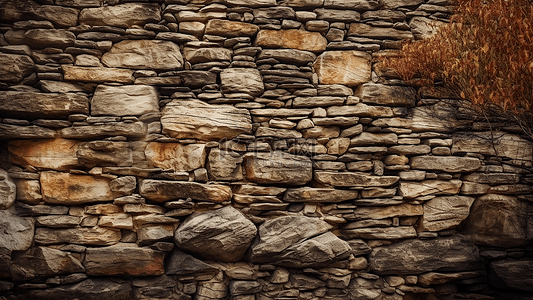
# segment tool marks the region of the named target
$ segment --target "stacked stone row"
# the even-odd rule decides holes
[[[2,187],[0,249],[0,298],[16,299],[268,299],[445,299],[499,296],[511,293],[515,300],[531,290],[531,280],[523,275],[532,264],[529,244],[532,230],[530,221],[532,143],[521,137],[515,127],[504,124],[497,130],[472,116],[470,108],[448,90],[415,90],[377,62],[406,40],[428,38],[438,25],[448,21],[451,7],[447,1],[397,0],[255,0],[195,1],[177,0],[138,2],[90,0],[21,1],[1,0],[0,53],[0,123]]]

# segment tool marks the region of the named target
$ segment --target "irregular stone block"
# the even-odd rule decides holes
[[[357,136],[351,139],[350,146],[385,146],[396,145],[398,142],[398,138],[396,134],[392,133],[375,133],[363,132]]]
[[[99,7],[103,5],[104,0],[57,0],[54,4],[61,6],[67,6],[79,8],[95,7]]]
[[[247,179],[253,182],[262,183],[279,183],[293,185],[304,185],[312,179],[312,162],[308,157],[292,155],[284,152],[275,151],[268,153],[262,153],[248,154],[244,156],[244,161]]]
[[[252,129],[251,118],[247,109],[238,109],[229,105],[209,105],[201,100],[190,100],[174,100],[165,106],[162,112],[161,122],[163,126],[163,132],[171,137],[182,139],[217,140],[233,138],[242,133],[250,134]]]
[[[80,224],[81,218],[76,216],[64,215],[52,215],[48,216],[42,216],[36,217],[36,225],[40,227],[61,228],[68,228],[75,227]]]
[[[353,87],[363,83],[369,81],[371,77],[371,57],[368,53],[359,51],[327,51],[318,57],[314,65],[320,84],[342,84],[351,87]]]
[[[91,141],[93,142],[81,143],[76,152],[79,162],[89,167],[100,166],[133,166],[133,157],[132,150],[129,143],[124,142],[102,141]]]
[[[0,112],[4,117],[39,118],[66,118],[71,114],[89,114],[89,101],[87,97],[76,94],[70,93],[61,94],[51,93],[21,92],[11,91],[2,91],[0,94]]]
[[[44,300],[65,299],[71,300],[78,299],[95,300],[102,299],[125,300],[131,299],[132,295],[132,286],[130,282],[117,282],[107,279],[95,278],[97,279],[88,279],[78,283],[69,285],[63,285],[46,289],[32,289],[24,292],[24,296],[30,299],[40,299]]]
[[[290,29],[286,30],[262,30],[258,32],[255,42],[255,45],[269,48],[287,48],[310,51],[313,52],[321,52],[326,50],[327,41],[320,33],[294,29]]]
[[[8,175],[7,171],[0,169],[0,210],[5,210],[13,206],[15,202],[17,194],[17,185],[13,181]]]
[[[317,7],[321,7],[323,5],[324,1],[325,0],[289,0],[285,2],[285,6],[286,5],[290,7],[307,8]]]
[[[421,40],[430,38],[434,36],[439,28],[445,25],[447,23],[440,21],[431,19],[419,16],[415,16],[409,21],[409,25],[414,36],[415,40]]]
[[[33,247],[24,252],[14,254],[12,258],[12,262],[10,270],[14,281],[26,281],[34,279],[38,279],[42,280],[46,278],[58,275],[68,274],[80,272],[84,272],[85,270],[80,261],[68,253],[58,250],[46,247],[39,247]]]
[[[470,208],[474,201],[474,198],[462,196],[447,196],[443,197],[437,197],[428,201],[423,204],[424,208],[423,227],[425,230],[432,231],[438,231],[453,228],[460,224],[463,220],[467,218],[470,212]]]
[[[30,57],[26,55],[8,54],[0,53],[0,77],[2,81],[8,83],[17,84],[32,73],[35,69],[35,65],[33,61]]]
[[[415,205],[407,203],[402,204],[382,207],[357,207],[355,211],[355,215],[357,219],[370,219],[377,220],[395,217],[402,217],[421,216],[425,213],[422,205]]]
[[[380,7],[381,3],[376,0],[324,0],[324,7],[329,8],[346,9],[350,9],[360,11],[373,10]]]
[[[328,188],[318,188],[305,187],[301,188],[291,188],[287,190],[282,199],[287,202],[298,202],[313,203],[317,202],[334,203],[357,199],[358,195],[358,191],[354,190],[339,190]]]
[[[533,266],[533,260],[499,260],[490,262],[489,277],[489,284],[497,288],[510,289],[516,289],[526,291],[533,291],[533,279],[529,276],[525,276],[523,275],[528,274]]]
[[[453,173],[467,172],[471,172],[475,171],[481,167],[481,162],[478,158],[470,157],[442,156],[418,156],[410,158],[410,163],[411,169],[428,170],[434,170]]]
[[[15,179],[15,183],[17,188],[16,195],[16,200],[19,201],[24,202],[28,204],[35,205],[42,201],[42,197],[41,193],[40,184],[38,180]]]
[[[359,103],[354,106],[332,106],[327,109],[327,117],[338,116],[348,116],[369,117],[373,118],[388,117],[393,117],[394,115],[392,110],[390,107],[382,106],[370,106],[363,103]]]
[[[415,106],[416,98],[416,92],[413,87],[391,86],[381,84],[365,83],[357,88],[354,95],[360,98],[363,103],[367,103],[374,104],[392,106],[406,106],[411,107]]]
[[[170,70],[178,70],[183,69],[183,59],[178,45],[170,41],[156,40],[126,40],[113,45],[112,49],[103,55],[101,61],[105,66],[110,67],[132,69]]]
[[[453,179],[451,180],[427,180],[420,182],[412,182],[402,181],[399,186],[400,194],[405,198],[416,198],[416,197],[434,194],[435,195],[451,195],[458,194],[461,187],[462,181]]]
[[[205,34],[210,35],[217,35],[227,37],[235,37],[254,36],[258,32],[259,28],[258,26],[253,24],[242,22],[232,21],[220,19],[213,19],[208,21],[205,30]]]
[[[166,263],[165,268],[167,275],[189,276],[210,275],[214,275],[219,272],[219,269],[200,260],[176,248],[173,251]]]
[[[147,23],[158,23],[161,19],[161,13],[159,4],[155,3],[127,3],[125,4],[113,5],[94,8],[86,8],[81,11],[79,17],[79,22],[81,25],[100,26],[112,26],[124,28],[132,28],[134,25],[143,26]]]
[[[475,270],[481,267],[478,249],[463,237],[458,236],[426,240],[421,240],[413,239],[400,242],[385,246],[374,248],[369,260],[370,266],[370,270],[377,274],[382,275],[390,274],[393,275],[416,274],[433,271],[453,272]]]
[[[105,115],[118,116],[124,116],[133,115],[137,116],[154,112],[159,112],[159,99],[157,91],[153,86],[140,85],[110,86],[105,85],[99,85],[96,89],[93,97],[91,101],[91,112],[93,116],[101,116]]]
[[[409,40],[413,39],[413,35],[411,31],[394,29],[393,28],[375,27],[367,24],[361,23],[351,23],[348,33],[349,36],[354,36],[375,39],[384,39],[405,40]]]
[[[224,48],[205,48],[189,47],[185,47],[183,50],[184,55],[186,60],[192,64],[209,62],[216,61],[231,61],[232,55],[231,50]]]
[[[157,225],[146,225],[141,228],[137,231],[137,243],[139,246],[143,246],[152,244],[156,242],[161,241],[169,240],[173,237],[174,233],[174,225],[170,224],[159,224]]]
[[[125,243],[120,243],[112,246],[99,248],[87,248],[85,257],[83,264],[88,275],[102,276],[117,275],[144,276],[158,276],[164,274],[164,252],[159,251],[148,248],[139,247],[135,244]]]
[[[257,59],[264,59],[273,58],[279,60],[280,62],[293,64],[300,65],[305,65],[310,62],[314,62],[317,56],[312,52],[293,49],[265,49],[260,52]]]
[[[143,122],[124,123],[120,123],[106,123],[102,125],[98,125],[78,126],[65,128],[59,131],[59,135],[64,138],[73,139],[98,139],[113,136],[137,137],[142,137],[146,135],[146,128]]]
[[[399,176],[377,176],[369,175],[362,173],[344,172],[343,172],[314,171],[314,179],[319,182],[325,184],[336,186],[344,187],[357,186],[369,187],[371,186],[376,187],[385,186],[389,186],[395,183],[399,180]]]
[[[190,197],[195,200],[221,203],[225,201],[230,201],[232,197],[232,193],[230,187],[224,185],[210,184],[203,184],[192,182],[166,181],[158,180],[152,180],[148,179],[140,182],[139,187],[139,193],[144,197],[157,202],[165,202],[165,201],[181,199]]]
[[[297,97],[293,99],[293,107],[297,108],[302,107],[322,107],[336,105],[343,105],[345,97],[318,96],[317,96],[313,97]],[[315,124],[316,125],[323,125],[321,124]]]
[[[174,239],[179,248],[195,253],[207,259],[218,261],[231,262],[239,261],[245,253],[257,232],[257,229],[253,223],[242,215],[239,211],[229,205],[218,210],[199,213],[196,213],[190,216],[179,226],[174,235]]]
[[[122,236],[120,230],[115,229],[95,227],[93,228],[86,228],[82,227],[63,229],[55,229],[39,227],[35,229],[35,243],[43,245],[68,243],[84,245],[102,246],[115,244],[118,243]]]
[[[479,277],[483,276],[485,271],[471,271],[467,272],[447,273],[430,272],[418,275],[418,284],[425,286],[443,284],[453,281],[459,280]]]
[[[36,49],[53,48],[65,48],[73,45],[76,37],[72,32],[60,29],[31,29],[26,31],[24,35],[24,39],[25,43]]]
[[[32,246],[34,235],[34,222],[33,218],[26,218],[20,217],[14,207],[9,208],[11,209],[4,210],[0,210],[0,228],[3,228],[0,232],[0,242],[1,248],[5,248],[11,251],[24,251]]]
[[[90,67],[68,66],[64,65],[60,67],[63,69],[64,76],[64,80],[76,81],[81,82],[95,82],[99,83],[110,82],[114,82],[130,84],[134,82],[133,71],[124,69],[113,68],[95,67]]]
[[[346,230],[342,230],[342,236],[349,239],[357,238],[366,239],[374,239],[395,240],[413,238],[417,238],[417,233],[415,229],[411,226],[399,226],[397,227],[387,227],[383,228],[379,227],[373,228],[362,228]]]
[[[147,145],[144,151],[147,160],[151,165],[165,169],[171,169],[175,171],[185,171],[189,172],[205,166],[206,154],[205,144],[190,144],[168,143],[160,143],[152,142]]]
[[[229,68],[224,70],[220,73],[221,85],[221,91],[224,93],[245,93],[254,96],[259,96],[263,93],[264,89],[263,81],[261,75],[258,70],[249,68]]]
[[[81,175],[57,172],[53,171],[41,172],[40,182],[44,201],[51,204],[73,205],[77,205],[85,203],[96,202],[110,201],[122,195],[111,191],[109,185],[111,180],[104,177],[98,177],[87,175]]]
[[[242,170],[242,166],[243,158],[239,153],[232,151],[221,150],[218,148],[213,148],[210,152],[208,159],[207,167],[209,174],[215,180],[219,180],[238,181],[244,178]]]

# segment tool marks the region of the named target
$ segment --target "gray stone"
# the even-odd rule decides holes
[[[228,186],[213,184],[203,184],[192,182],[153,180],[147,179],[140,182],[139,187],[139,193],[144,197],[157,202],[165,202],[165,201],[181,199],[190,197],[195,200],[219,203],[231,200],[232,196],[231,190]]]
[[[221,150],[218,148],[213,148],[210,152],[208,157],[207,168],[210,175],[215,180],[219,180],[236,181],[241,180],[244,178],[242,170],[242,165],[243,159],[241,155],[236,152],[232,151]]]
[[[3,228],[0,232],[0,245],[10,251],[23,251],[28,249],[32,245],[34,236],[34,220],[31,218],[24,218],[19,216],[15,207],[5,210],[0,210],[0,228]]]
[[[346,230],[342,230],[342,236],[349,239],[358,238],[367,239],[395,240],[413,238],[417,238],[417,233],[415,229],[411,226],[400,226],[396,227],[386,227],[382,228],[378,227],[372,228],[362,228]]]
[[[84,245],[104,246],[118,243],[121,237],[121,233],[120,230],[98,227],[90,228],[76,227],[78,228],[60,229],[40,228],[36,228],[35,233],[35,242],[38,244],[45,245],[69,243]]]
[[[86,8],[81,11],[79,17],[79,21],[81,25],[102,26],[112,26],[126,28],[132,28],[134,25],[143,26],[147,23],[158,23],[161,19],[161,13],[159,4],[153,3],[127,3],[125,4],[105,6],[96,8]]]
[[[0,210],[4,210],[8,209],[14,205],[16,200],[17,192],[17,186],[13,180],[11,179],[6,171],[0,168]]]
[[[304,185],[312,179],[312,164],[310,158],[303,156],[298,156],[278,151],[267,153],[262,153],[248,154],[244,156],[244,166],[246,170],[246,176],[248,180],[258,183],[278,183],[294,185]]]
[[[376,133],[362,132],[362,133],[352,138],[350,142],[350,146],[385,146],[396,145],[398,142],[398,138],[396,134],[392,133]]]
[[[375,273],[381,275],[391,274],[396,275],[419,274],[432,271],[450,271],[452,272],[473,270],[481,268],[478,249],[463,237],[458,236],[427,240],[409,240],[385,246],[374,248],[369,260],[370,264],[370,270]]]
[[[245,93],[254,96],[258,96],[263,93],[264,89],[263,81],[261,75],[258,70],[249,68],[228,68],[220,73],[221,85],[221,91],[224,93]]]
[[[420,196],[433,195],[451,195],[458,194],[461,188],[462,180],[450,180],[427,180],[420,182],[412,182],[404,181],[400,182],[399,193],[405,198],[415,198]]]
[[[174,249],[167,262],[165,266],[166,274],[170,275],[187,276],[210,275],[214,275],[219,272],[219,269],[200,260],[178,249]]]
[[[60,94],[56,93],[17,92],[15,91],[2,91],[0,94],[0,113],[5,117],[40,118],[65,118],[69,115],[78,113],[83,114],[89,114],[89,101],[87,97],[71,93]]]
[[[83,143],[77,148],[76,153],[79,163],[83,164],[89,167],[100,166],[132,166],[133,162],[132,150],[129,143],[108,141],[93,141],[91,142]]]
[[[497,288],[509,289],[527,291],[533,291],[533,279],[529,276],[525,276],[533,266],[533,260],[499,260],[490,262],[489,277],[489,284]]]
[[[156,40],[127,40],[114,44],[111,50],[105,53],[102,57],[102,62],[105,66],[119,68],[140,69],[163,70],[178,70],[183,69],[183,59],[178,45],[170,41]]]
[[[424,215],[422,224],[424,229],[430,231],[439,231],[454,228],[467,218],[470,212],[470,208],[474,202],[474,198],[462,196],[446,196],[444,197],[436,197],[424,203]]]
[[[369,117],[373,118],[388,117],[393,117],[394,115],[392,110],[390,107],[382,106],[370,106],[363,103],[359,103],[354,106],[332,106],[327,109],[327,117],[336,116],[346,116]]]
[[[41,90],[44,92],[51,93],[58,93],[81,92],[85,92],[84,88],[80,85],[72,83],[66,82],[61,82],[49,80],[40,80],[39,82]]]
[[[47,247],[33,247],[24,252],[14,254],[12,258],[12,262],[10,270],[14,281],[42,280],[48,277],[53,277],[53,276],[80,272],[84,272],[85,270],[80,261],[68,253]]]
[[[37,49],[41,49],[49,47],[54,48],[65,48],[73,45],[76,37],[72,32],[64,30],[58,29],[29,29],[24,35],[24,41],[32,47]]]
[[[130,115],[139,116],[148,113],[159,112],[158,92],[154,87],[142,85],[133,85],[115,86],[99,85],[96,89],[93,97],[91,101],[91,112],[93,116],[101,116],[105,115],[118,116],[126,116]]]
[[[212,140],[231,139],[242,133],[251,133],[252,127],[250,113],[245,109],[238,109],[228,105],[210,105],[198,100],[174,100],[165,106],[162,112],[161,122],[163,126],[163,133],[167,134],[172,137],[184,139],[189,138],[204,140]]]
[[[259,282],[255,281],[237,280],[232,280],[229,284],[229,288],[230,294],[233,296],[244,295],[252,295],[256,293],[258,293],[262,291],[262,286]]]
[[[35,69],[35,65],[33,61],[30,57],[26,55],[8,54],[0,53],[0,77],[2,81],[8,83],[17,84],[32,73]]]
[[[364,173],[346,172],[338,172],[318,171],[314,171],[314,179],[320,183],[327,184],[333,186],[345,187],[358,186],[369,187],[371,186],[376,187],[385,186],[389,186],[395,183],[400,179],[396,176],[377,176],[369,175]]]
[[[393,86],[389,86],[381,84],[365,83],[357,88],[354,95],[360,98],[363,103],[367,103],[374,104],[392,106],[406,106],[411,107],[415,106],[416,96],[416,92],[413,87]]]
[[[240,260],[248,248],[253,239],[257,233],[257,229],[254,224],[233,207],[228,206],[217,210],[193,214],[186,219],[175,232],[174,239],[179,248],[195,253],[207,259],[228,262],[235,262]]]
[[[322,203],[334,203],[357,199],[358,195],[358,191],[354,190],[342,190],[327,188],[318,188],[304,187],[302,188],[292,188],[288,189],[284,195],[283,200],[287,202],[298,202],[313,203],[317,202]]]
[[[410,163],[411,169],[427,170],[431,170],[447,172],[454,173],[464,173],[471,172],[475,171],[481,167],[481,162],[478,158],[470,157],[442,156],[418,156],[410,158]]]

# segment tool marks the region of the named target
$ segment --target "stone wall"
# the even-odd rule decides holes
[[[532,146],[511,123],[489,124],[469,113],[468,107],[447,90],[417,90],[406,85],[377,61],[401,46],[401,40],[429,38],[437,25],[447,21],[451,10],[446,0],[175,0],[144,1],[96,0],[0,0],[0,165],[0,299],[394,299],[532,299],[533,286],[531,177]]]

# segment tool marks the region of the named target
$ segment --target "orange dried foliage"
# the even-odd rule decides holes
[[[497,105],[507,111],[520,114],[532,112],[533,104],[533,0],[457,0],[457,8],[449,23],[441,27],[433,37],[425,40],[406,43],[398,55],[384,59],[384,66],[396,69],[399,76],[408,81],[421,85],[432,85],[438,82],[443,82],[459,90],[462,97],[482,106],[490,104]]]

